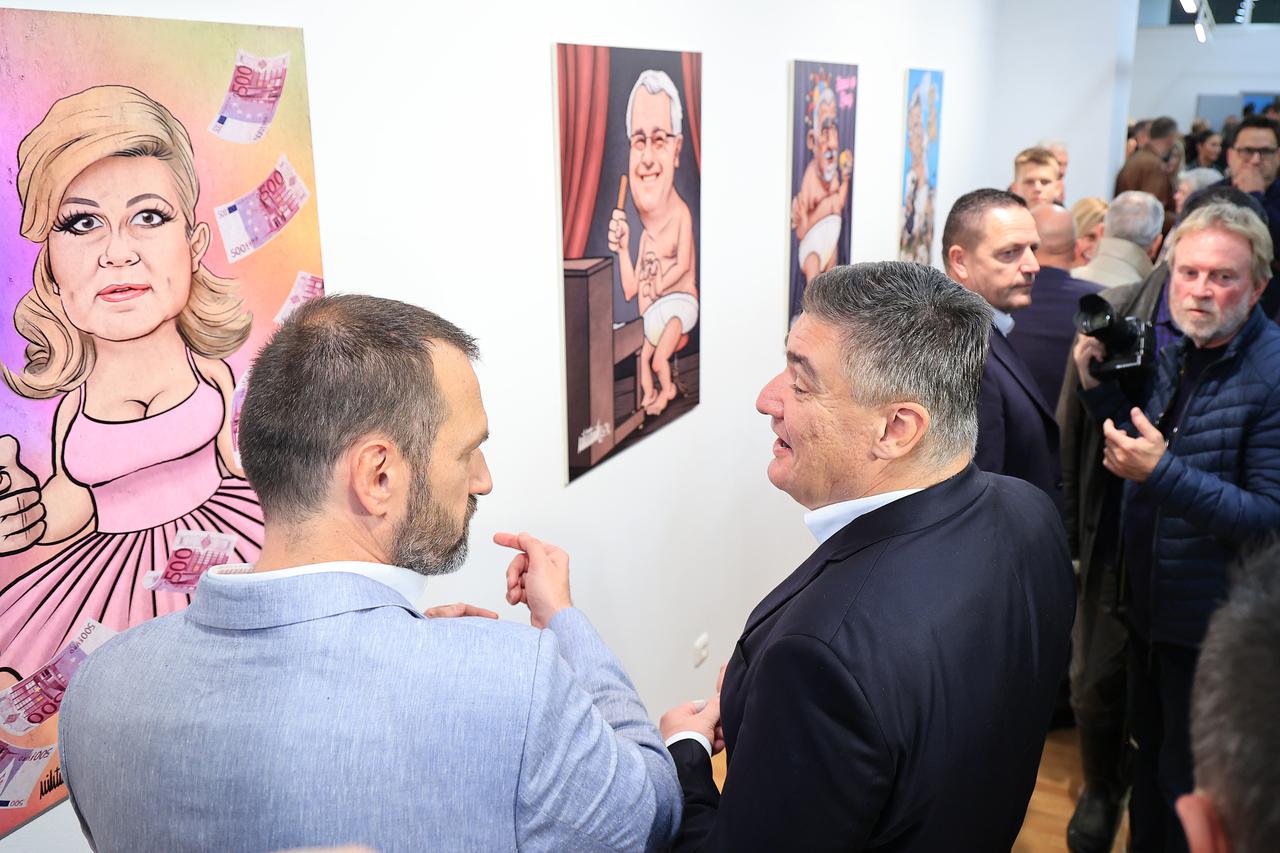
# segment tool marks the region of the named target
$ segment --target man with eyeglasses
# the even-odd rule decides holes
[[[799,244],[798,258],[807,285],[820,273],[831,269],[836,263],[838,246],[850,185],[853,163],[852,152],[840,150],[836,93],[827,77],[820,77],[814,83],[807,120],[809,124],[807,144],[812,157],[805,169],[800,189],[791,206],[791,224]]]
[[[628,173],[631,195],[643,227],[634,263],[631,256],[630,229],[623,203],[613,212],[608,230],[608,246],[618,257],[621,286],[628,302],[638,296],[644,331],[640,363],[641,407],[651,416],[659,415],[677,395],[670,362],[681,340],[697,323],[696,252],[691,211],[673,186],[682,148],[683,113],[678,89],[667,72],[651,69],[640,73],[627,104],[626,131],[630,147]]]
[[[1280,245],[1280,143],[1280,123],[1268,116],[1248,116],[1241,123],[1227,152],[1229,176],[1222,184],[1229,184],[1254,196],[1266,211],[1273,245]],[[1273,273],[1280,273],[1273,263]]]

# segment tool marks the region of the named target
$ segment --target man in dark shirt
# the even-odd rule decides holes
[[[1191,681],[1208,619],[1228,590],[1228,568],[1247,547],[1280,528],[1280,376],[1273,367],[1280,359],[1280,330],[1256,307],[1270,275],[1272,244],[1265,224],[1251,209],[1215,202],[1195,210],[1172,232],[1168,311],[1183,338],[1163,349],[1144,408],[1131,408],[1114,383],[1099,383],[1088,368],[1105,354],[1099,341],[1081,336],[1073,349],[1084,405],[1103,426],[1103,467],[1126,481],[1122,501],[1121,549],[1128,599],[1130,729],[1138,750],[1130,814],[1133,850],[1187,850],[1187,844],[1173,804],[1193,787],[1188,727]]]
[[[1249,116],[1240,123],[1230,147],[1226,151],[1230,174],[1221,185],[1230,185],[1251,195],[1265,210],[1273,246],[1280,245],[1280,122],[1265,116]],[[1273,261],[1273,273],[1278,272]]]
[[[1171,117],[1160,117],[1151,122],[1148,142],[1129,156],[1116,178],[1114,195],[1133,190],[1148,192],[1161,201],[1165,208],[1165,221],[1163,232],[1167,234],[1175,219],[1175,209],[1174,188],[1166,166],[1179,135],[1176,123]]]

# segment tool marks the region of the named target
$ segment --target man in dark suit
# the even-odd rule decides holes
[[[1081,296],[1100,293],[1102,286],[1073,278],[1068,270],[1074,257],[1075,243],[1075,223],[1070,211],[1057,204],[1041,204],[1030,209],[1041,242],[1035,253],[1040,270],[1035,277],[1032,303],[1018,312],[1015,325],[1007,339],[1029,370],[1043,399],[1052,406],[1058,400],[1075,333],[1074,318]]]
[[[981,297],[992,307],[994,328],[990,335],[990,351],[983,370],[981,395],[978,406],[979,430],[975,462],[982,470],[1022,478],[1043,490],[1060,507],[1061,503],[1060,466],[1058,455],[1058,429],[1051,404],[1042,395],[1031,371],[1007,339],[1016,324],[1012,313],[1032,304],[1032,287],[1041,266],[1034,255],[1040,243],[1034,219],[1020,196],[997,189],[978,189],[960,197],[950,211],[943,232],[943,256],[949,276]]]
[[[776,434],[769,481],[810,510],[804,520],[820,543],[816,551],[753,611],[724,673],[722,694],[668,711],[661,723],[685,793],[684,822],[674,849],[727,851],[1008,850],[1019,831],[1034,782],[1057,686],[1066,668],[1075,593],[1064,535],[1055,509],[1040,491],[1020,480],[984,473],[971,463],[977,432],[976,407],[991,318],[988,306],[929,266],[892,262],[840,267],[816,277],[804,294],[804,310],[787,339],[787,368],[765,386],[756,403]],[[723,795],[713,785],[710,756],[722,743],[729,756]]]

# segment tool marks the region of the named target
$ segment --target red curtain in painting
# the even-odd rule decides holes
[[[690,139],[699,173],[701,172],[700,148],[701,84],[701,53],[682,53],[685,135]]]
[[[584,254],[598,190],[604,151],[609,89],[609,47],[559,44],[557,48],[559,75],[560,140],[564,258],[581,258]]]

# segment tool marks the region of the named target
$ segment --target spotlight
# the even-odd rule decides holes
[[[1180,0],[1184,12],[1188,14],[1195,14],[1197,11],[1197,0]]]

